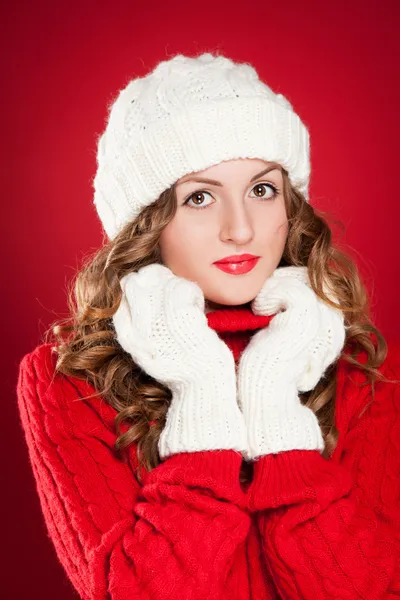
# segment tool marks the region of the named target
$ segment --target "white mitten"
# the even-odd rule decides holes
[[[339,356],[345,342],[345,331],[343,315],[340,310],[329,307],[314,293],[309,282],[307,268],[290,266],[276,269],[252,303],[253,313],[260,315],[272,315],[277,313],[267,327],[255,334],[242,354],[239,362],[238,383],[238,398],[247,425],[249,446],[245,457],[250,460],[262,455],[294,449],[314,449],[323,450],[324,444],[317,418],[311,410],[301,404],[298,392],[312,390],[321,378],[330,364]],[[335,297],[325,289],[329,299],[336,301]]]
[[[247,434],[243,416],[237,403],[235,366],[233,354],[228,347],[209,326],[205,313],[205,300],[202,290],[196,283],[175,275],[165,265],[153,264],[124,276],[120,282],[123,293],[120,305],[113,318],[117,339],[122,347],[145,372],[169,388],[172,393],[172,401],[167,414],[167,420],[159,440],[160,457],[164,458],[175,453],[220,449],[233,449],[243,453],[247,446]]]

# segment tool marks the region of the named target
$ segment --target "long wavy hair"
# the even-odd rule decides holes
[[[177,207],[175,185],[161,194],[155,202],[144,208],[136,218],[122,229],[114,240],[106,240],[101,248],[84,261],[83,266],[69,284],[68,295],[69,315],[67,319],[55,321],[44,334],[45,341],[57,346],[56,372],[90,381],[98,394],[118,412],[115,418],[116,436],[115,451],[119,460],[125,460],[125,450],[132,444],[136,444],[137,468],[135,475],[141,483],[140,469],[152,470],[161,462],[158,451],[158,442],[171,400],[171,390],[145,373],[121,347],[116,340],[112,317],[119,305],[122,292],[119,282],[124,275],[155,262],[162,262],[159,245],[160,235],[167,224],[173,219]],[[316,210],[291,183],[286,170],[278,164],[283,176],[283,190],[288,220],[288,234],[280,265],[307,266],[313,291],[326,303],[343,311],[346,328],[346,342],[340,358],[364,371],[372,388],[372,402],[374,397],[375,380],[388,381],[378,370],[387,356],[388,346],[383,336],[372,323],[369,297],[354,261],[344,250],[334,246],[332,231],[328,223],[328,214]],[[313,390],[300,395],[301,402],[309,407],[317,416],[325,442],[324,457],[330,457],[337,443],[338,431],[334,422],[337,360],[329,368]],[[339,304],[334,304],[323,292],[324,281],[334,292]],[[248,483],[251,469],[243,464],[240,478],[243,484]],[[356,359],[360,350],[366,353],[366,361],[362,363]],[[123,434],[121,428],[122,422],[129,426]],[[335,221],[343,230],[343,223]]]

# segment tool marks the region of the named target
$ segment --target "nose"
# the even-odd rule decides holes
[[[242,245],[251,241],[254,235],[254,227],[249,210],[242,201],[227,203],[221,215],[220,234],[220,239],[225,242],[231,241]]]

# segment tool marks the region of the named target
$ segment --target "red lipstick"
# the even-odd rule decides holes
[[[246,273],[250,271],[254,268],[258,261],[260,257],[250,254],[243,254],[239,255],[234,255],[228,256],[212,263],[221,270],[227,273],[237,275]]]

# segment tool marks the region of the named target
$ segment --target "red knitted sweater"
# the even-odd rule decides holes
[[[400,384],[377,382],[375,401],[366,407],[371,399],[371,386],[360,386],[368,378],[342,359],[337,362],[336,424],[341,435],[332,459],[326,460],[316,451],[294,450],[266,456],[254,463],[253,480],[245,490],[238,481],[242,460],[240,454],[230,450],[188,453],[171,456],[145,476],[140,487],[132,471],[136,464],[135,447],[130,447],[128,463],[119,461],[114,452],[116,411],[98,397],[83,399],[94,392],[93,387],[79,379],[54,374],[55,355],[48,344],[42,344],[21,360],[17,389],[19,411],[46,526],[64,570],[83,600],[211,600],[285,599],[296,600],[400,598]],[[247,309],[234,308],[207,314],[209,325],[220,333],[237,358],[254,330],[267,325],[271,317],[256,317]],[[400,348],[389,345],[389,355],[380,370],[390,379],[400,379]]]

